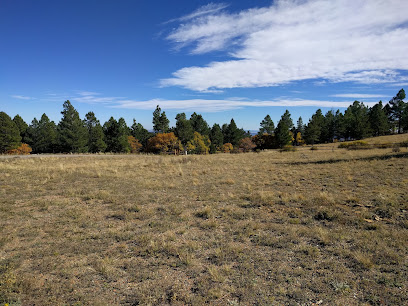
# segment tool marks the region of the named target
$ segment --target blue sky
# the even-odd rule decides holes
[[[197,0],[158,1],[52,0],[1,0],[0,8],[0,109],[12,116],[19,114],[28,122],[44,113],[57,123],[61,119],[62,102],[69,99],[83,118],[88,111],[93,111],[102,124],[111,117],[124,117],[130,126],[134,118],[148,129],[152,127],[152,112],[158,103],[174,125],[176,113],[185,112],[188,116],[194,111],[202,114],[209,124],[229,122],[232,116],[241,128],[256,130],[266,114],[270,114],[276,124],[285,109],[289,110],[295,123],[301,115],[305,123],[318,107],[324,111],[342,109],[357,99],[369,105],[379,101],[388,101],[402,88],[408,88],[408,1],[400,0],[307,0],[210,2]]]

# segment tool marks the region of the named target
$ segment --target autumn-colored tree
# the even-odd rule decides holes
[[[133,136],[128,136],[128,141],[130,148],[130,153],[136,153],[140,151],[142,147],[142,143],[141,145],[138,140]]]
[[[251,138],[247,137],[242,139],[241,139],[239,143],[239,147],[240,151],[244,152],[248,152],[253,151],[256,146],[255,142],[254,144]]]
[[[266,134],[260,135],[258,134],[252,137],[252,142],[256,145],[256,149],[262,150],[267,149],[272,149],[276,147],[275,137],[274,135]]]
[[[226,143],[221,147],[221,151],[224,153],[231,153],[233,149],[233,145],[230,143]]]
[[[192,140],[187,143],[186,149],[192,153],[199,154],[208,154],[210,149],[210,141],[208,136],[201,135],[200,133],[194,131],[194,135]]]
[[[31,147],[27,144],[23,143],[17,148],[12,150],[7,151],[7,154],[16,155],[29,155],[32,151]]]
[[[295,140],[296,145],[303,145],[304,143],[304,141],[300,132],[297,132]]]
[[[160,153],[171,152],[178,153],[176,152],[182,149],[182,147],[181,143],[179,140],[174,134],[173,132],[169,133],[159,133],[157,134],[153,137],[148,140],[148,145],[147,143],[148,151],[156,153]]]

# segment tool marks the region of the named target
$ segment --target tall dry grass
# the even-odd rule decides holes
[[[0,303],[54,305],[159,304],[308,304],[317,303],[329,305],[376,304],[405,304],[407,295],[408,195],[407,151],[404,147],[397,153],[384,149],[357,151],[325,150],[323,145],[320,150],[300,149],[296,152],[280,153],[276,151],[242,154],[224,154],[204,156],[151,156],[147,155],[62,157],[10,158],[0,160]]]

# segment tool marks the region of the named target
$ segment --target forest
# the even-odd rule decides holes
[[[78,112],[68,100],[63,103],[62,117],[58,125],[44,113],[39,120],[35,117],[29,125],[17,114],[13,119],[4,112],[0,112],[0,154],[61,153],[159,153],[186,154],[233,153],[255,151],[267,149],[290,148],[305,144],[329,143],[344,140],[357,140],[372,136],[378,136],[408,132],[408,103],[404,102],[405,92],[403,88],[384,106],[382,100],[370,108],[357,100],[343,112],[331,110],[324,114],[319,108],[305,125],[300,116],[295,125],[287,109],[276,126],[269,114],[261,121],[258,133],[252,137],[250,132],[238,127],[233,119],[228,123],[209,126],[203,116],[194,112],[188,120],[185,113],[177,113],[175,126],[171,127],[165,112],[158,105],[153,113],[153,132],[149,131],[134,119],[130,128],[122,117],[117,120],[112,117],[102,125],[93,112],[88,112],[82,120]]]

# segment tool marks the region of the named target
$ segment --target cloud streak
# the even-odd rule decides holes
[[[245,97],[235,97],[223,99],[176,99],[172,100],[168,99],[157,99],[141,100],[131,99],[124,97],[106,97],[99,93],[84,91],[77,93],[69,99],[74,102],[90,104],[100,104],[110,108],[131,109],[150,110],[154,110],[157,105],[166,110],[191,111],[213,113],[241,109],[251,107],[309,107],[340,108],[347,107],[352,104],[352,99],[348,101],[321,100],[305,99],[292,99],[284,97],[270,100],[259,100],[249,99]],[[365,103],[368,107],[376,104],[371,102]],[[344,94],[344,98],[348,98],[350,94]],[[335,95],[338,97],[342,95]],[[354,96],[350,98],[356,98]]]
[[[275,86],[291,82],[319,78],[333,82],[350,82],[368,84],[404,82],[408,80],[398,70],[408,70],[408,58],[405,53],[408,48],[408,40],[401,38],[408,37],[408,14],[408,2],[396,0],[334,0],[330,1],[322,0],[281,0],[268,7],[245,10],[238,13],[229,13],[221,6],[212,10],[205,6],[189,15],[167,38],[179,47],[190,46],[192,54],[202,54],[214,51],[225,51],[231,60],[211,62],[204,66],[185,67],[174,72],[172,77],[161,80],[161,86],[179,86],[196,91],[206,91],[242,87],[254,87]]]
[[[291,99],[261,100],[248,100],[241,98],[236,98],[233,100],[201,99],[179,100],[173,100],[155,99],[143,101],[131,100],[123,100],[117,101],[117,105],[113,105],[116,108],[133,109],[154,110],[157,104],[163,109],[170,110],[194,111],[201,112],[216,112],[227,111],[249,107],[300,107],[311,106],[316,107],[339,108],[348,107],[352,103],[348,101],[312,100],[298,99]],[[371,106],[375,103],[364,103],[369,106]]]
[[[387,97],[386,95],[378,94],[370,94],[352,93],[344,93],[342,94],[337,94],[331,95],[331,97],[348,98],[354,99],[363,98],[382,98]]]
[[[10,97],[17,99],[24,100],[31,100],[35,98],[33,98],[28,96],[20,95],[11,95]]]

